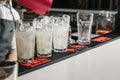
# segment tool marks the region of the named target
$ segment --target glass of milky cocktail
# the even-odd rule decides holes
[[[54,52],[66,52],[66,51],[68,44],[68,37],[69,27],[66,22],[66,18],[64,17],[55,17],[55,22],[53,28],[53,48]]]
[[[51,17],[45,16],[41,19],[37,19],[36,22],[37,20],[36,28],[37,26],[36,31],[36,39],[37,53],[37,57],[47,57],[45,58],[50,57],[52,56],[52,23],[53,23],[51,19],[49,18]]]
[[[23,23],[19,23],[20,25],[19,24],[16,30],[16,38],[17,48],[18,58],[19,62],[29,62],[33,61],[34,57],[35,49],[35,31],[36,31],[34,27],[33,27],[31,23],[33,22],[26,21],[21,22]]]

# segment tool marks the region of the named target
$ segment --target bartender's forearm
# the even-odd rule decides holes
[[[11,51],[11,52],[8,57],[7,60],[10,61],[17,61],[17,54],[16,50],[15,50]]]

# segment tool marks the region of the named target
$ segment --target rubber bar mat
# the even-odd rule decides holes
[[[32,62],[24,63],[20,63],[20,65],[32,68],[38,66],[42,65],[43,64],[47,63],[51,61],[51,59],[43,58],[35,58]]]
[[[84,49],[88,48],[88,46],[84,45],[74,44],[70,44],[67,50],[67,52],[78,52]]]
[[[92,41],[99,42],[105,42],[111,40],[113,38],[107,37],[102,36],[97,38],[92,39]]]

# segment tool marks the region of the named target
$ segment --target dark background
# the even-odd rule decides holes
[[[53,3],[52,8],[64,8],[77,9],[85,9],[94,10],[98,10],[98,8],[99,0],[81,0],[82,2],[83,3],[79,3],[79,0],[53,0]],[[110,0],[101,0],[101,10],[109,10],[110,6],[109,8],[110,4]],[[116,10],[118,6],[116,5],[115,4],[115,0],[113,0],[113,4],[112,2],[113,6],[112,9],[115,10]]]

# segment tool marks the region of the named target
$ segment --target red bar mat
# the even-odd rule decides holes
[[[32,68],[46,63],[52,61],[50,59],[44,58],[35,58],[32,62],[24,63],[20,63],[20,65]]]
[[[68,48],[67,51],[68,52],[72,53],[79,52],[77,49]]]
[[[99,38],[92,39],[92,41],[101,42],[105,42],[111,40],[113,38],[105,37],[101,36],[103,37],[97,37]]]
[[[68,45],[72,48],[76,48],[74,49],[82,48],[83,49],[88,48],[88,46],[82,45]]]

